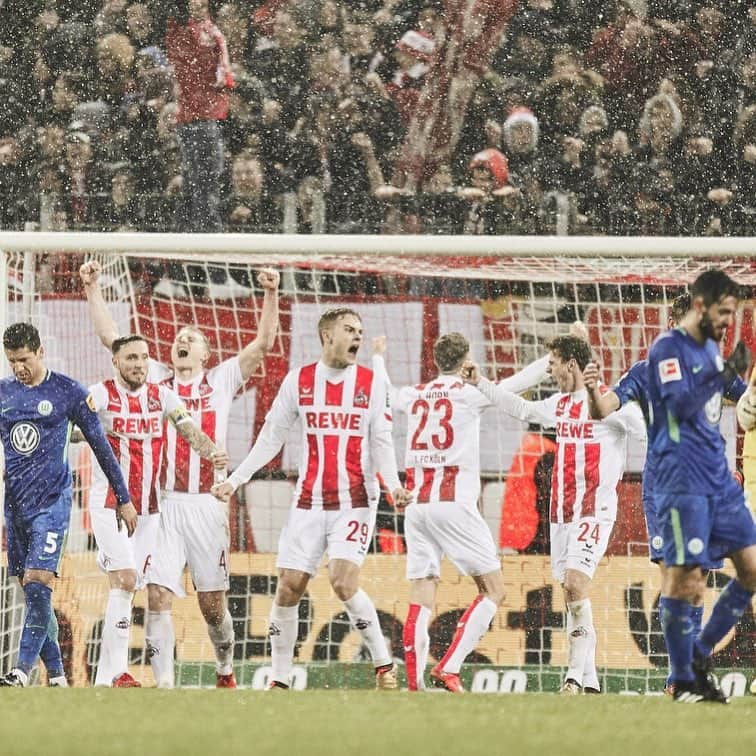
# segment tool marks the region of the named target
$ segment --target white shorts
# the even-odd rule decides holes
[[[137,590],[144,587],[154,553],[160,521],[159,513],[138,516],[137,526],[133,534],[129,539],[125,525],[118,531],[115,510],[99,507],[90,507],[89,514],[98,548],[97,564],[103,571],[108,572],[132,568],[137,574]]]
[[[197,592],[227,591],[229,587],[228,565],[229,561],[230,533],[226,506],[210,494],[194,494],[167,492],[161,504],[161,521],[154,555],[149,576],[149,582],[165,587],[179,597],[186,596],[182,579],[184,569],[187,565]]]
[[[290,510],[286,524],[280,534],[276,567],[280,569],[294,569],[315,576],[323,556],[327,551],[329,560],[343,559],[362,566],[372,538],[376,518],[377,502],[368,507],[338,510],[302,509],[294,507]]]
[[[405,536],[407,544],[406,574],[409,580],[441,576],[441,559],[445,555],[463,575],[478,576],[501,570],[501,565],[490,529],[476,507],[455,502],[431,502],[427,504],[412,504],[405,510]]]
[[[596,518],[584,518],[568,523],[550,523],[550,549],[552,574],[558,582],[563,583],[566,570],[571,569],[581,572],[592,578],[599,562],[606,551],[614,524],[614,520],[600,520]]]

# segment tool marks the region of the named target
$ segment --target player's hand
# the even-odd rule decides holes
[[[481,378],[480,368],[476,363],[471,360],[466,360],[462,365],[460,369],[460,377],[467,383],[477,386]]]
[[[569,330],[569,335],[587,342],[589,342],[589,336],[587,328],[583,322],[579,320],[576,320],[570,325]]]
[[[136,529],[138,519],[138,515],[134,505],[130,502],[116,506],[116,515],[117,527],[120,532],[122,525],[126,526],[128,536],[131,537]]]
[[[372,347],[373,355],[384,355],[387,349],[387,339],[385,335],[381,335],[376,337],[372,339]]]
[[[594,392],[598,387],[600,378],[598,364],[591,362],[588,363],[583,371],[583,378],[587,391]]]
[[[405,488],[397,488],[392,493],[392,497],[394,505],[397,510],[402,511],[412,502],[412,491]]]
[[[257,280],[258,284],[265,290],[277,291],[280,283],[280,274],[277,270],[266,268],[258,273]]]
[[[85,287],[86,286],[91,286],[97,283],[100,274],[102,270],[101,264],[95,260],[90,260],[82,265],[79,270],[80,277]]]
[[[229,456],[227,451],[219,448],[211,455],[210,459],[212,462],[215,470],[225,470],[229,463]]]
[[[229,501],[235,490],[234,486],[227,481],[214,484],[211,488],[211,494],[220,501],[226,503]]]
[[[751,364],[752,355],[750,350],[743,341],[739,341],[725,362],[725,367],[724,374],[725,380],[728,384],[735,376],[744,374]]]

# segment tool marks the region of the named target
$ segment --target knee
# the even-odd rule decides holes
[[[207,624],[216,626],[221,624],[225,617],[225,603],[223,600],[223,594],[218,595],[214,594],[198,594],[198,599],[201,612]]]
[[[570,575],[566,576],[563,584],[563,588],[566,602],[570,603],[587,598],[587,590],[588,584],[583,580]]]
[[[756,565],[747,569],[744,569],[738,572],[737,577],[738,582],[748,591],[752,592],[756,592]]]
[[[173,595],[170,590],[162,586],[155,584],[150,584],[148,587],[148,609],[155,612],[170,611],[172,607],[172,599]]]
[[[703,591],[705,591],[706,581],[702,571],[698,567],[684,571],[678,570],[668,570],[666,578],[666,588],[665,593],[671,598],[688,602],[694,604],[701,599]]]
[[[294,606],[299,602],[302,593],[296,585],[284,580],[280,579],[276,591],[276,603],[280,606],[288,607],[289,606]]]
[[[358,587],[354,580],[347,576],[333,576],[331,579],[331,585],[334,592],[339,599],[343,602],[347,601],[353,597],[357,591]]]
[[[110,573],[110,580],[111,588],[124,591],[130,593],[134,593],[137,586],[137,575],[135,570],[123,570],[114,573]]]

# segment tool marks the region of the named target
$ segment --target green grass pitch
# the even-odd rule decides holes
[[[395,756],[483,754],[487,755],[602,756],[657,756],[733,756],[756,753],[756,696],[737,698],[728,706],[708,704],[679,705],[664,697],[606,695],[565,698],[552,694],[492,695],[415,694],[352,690],[319,690],[299,692],[235,690],[113,690],[32,688],[0,691],[0,752],[5,756],[89,756],[236,755],[336,756],[341,754]]]

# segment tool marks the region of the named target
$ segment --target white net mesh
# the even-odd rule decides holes
[[[288,369],[317,358],[320,348],[314,326],[321,312],[332,306],[351,305],[361,313],[366,333],[361,359],[369,364],[371,337],[388,335],[387,367],[396,386],[428,380],[433,374],[431,346],[438,334],[459,330],[471,340],[473,355],[491,376],[503,378],[544,353],[546,343],[577,319],[583,320],[607,382],[614,382],[627,367],[642,356],[666,322],[670,301],[713,262],[744,284],[756,285],[756,262],[749,257],[601,256],[368,254],[350,255],[261,254],[254,257],[220,251],[182,258],[178,247],[166,259],[126,252],[101,254],[105,296],[121,332],[138,331],[148,339],[154,358],[168,363],[174,335],[182,325],[198,325],[209,338],[214,364],[235,354],[257,334],[263,291],[255,284],[255,272],[266,265],[282,271],[280,332],[275,347],[235,401],[226,442],[234,466],[245,456]],[[506,602],[471,661],[481,663],[470,683],[478,690],[553,689],[566,659],[561,591],[551,578],[543,527],[544,476],[537,463],[548,461],[549,439],[493,410],[484,416],[481,461],[484,484],[481,508],[505,556]],[[611,689],[659,689],[666,664],[656,605],[659,585],[656,568],[647,563],[639,484],[644,449],[634,447],[620,491],[620,513],[608,554],[597,573],[592,594],[602,680]],[[291,496],[298,437],[293,435],[282,456],[241,490],[230,511],[232,548],[230,605],[235,624],[237,676],[243,684],[261,686],[268,676],[267,617],[275,584],[275,549]],[[49,366],[90,385],[111,375],[110,356],[95,337],[77,272],[87,253],[7,253],[7,322],[30,318],[40,329]],[[71,677],[78,685],[92,679],[108,585],[94,563],[94,545],[86,510],[89,461],[85,447],[72,447],[71,460],[78,485],[64,574],[54,593]],[[365,665],[343,664],[367,658],[323,574],[312,582],[301,608],[296,684],[362,685]],[[407,606],[402,520],[382,501],[372,550],[365,567],[363,585],[374,599],[395,657],[402,660],[401,630]],[[174,604],[179,685],[213,684],[214,656],[189,578],[187,598]],[[431,633],[431,657],[440,657],[459,616],[474,595],[474,586],[446,569]],[[749,612],[716,661],[725,667],[755,667],[753,614]],[[5,592],[2,616],[3,666],[15,655],[22,616],[17,595]],[[137,597],[131,645],[134,675],[149,684],[153,681],[143,653],[144,596]],[[724,351],[740,338],[753,345],[753,301],[744,299]],[[732,412],[722,420],[734,466],[738,447]],[[401,462],[405,434],[398,418],[395,440]],[[523,514],[535,514],[536,530],[522,527]]]

